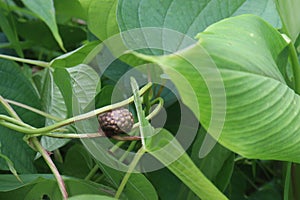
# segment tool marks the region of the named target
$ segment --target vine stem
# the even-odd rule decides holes
[[[132,95],[131,97],[120,102],[111,105],[105,106],[101,108],[79,115],[63,120],[51,125],[41,128],[37,128],[33,129],[24,127],[21,127],[17,125],[12,123],[8,123],[0,120],[0,125],[2,125],[6,127],[17,131],[23,133],[30,135],[42,134],[45,133],[50,132],[54,130],[73,123],[82,120],[90,118],[104,112],[118,108],[124,106],[133,102],[134,98]],[[152,83],[149,83],[139,90],[139,95],[141,95],[145,93],[152,85]]]
[[[31,139],[30,137],[30,141],[42,156],[49,167],[54,175],[58,183],[59,187],[60,190],[64,200],[67,200],[68,196],[68,194],[66,190],[65,184],[63,179],[55,165],[47,152],[42,146],[36,137],[32,137]]]
[[[50,64],[47,62],[36,60],[26,59],[12,56],[1,54],[0,53],[0,58],[2,58],[15,61],[24,63],[36,65],[41,67],[48,68],[50,67]]]
[[[291,168],[292,164],[291,162],[287,162],[286,174],[285,178],[284,189],[284,200],[288,200],[289,198],[290,185],[291,179]]]
[[[42,146],[36,137],[32,137],[29,139],[36,149],[43,157],[45,161],[51,170],[54,175],[56,179],[60,190],[62,194],[64,200],[67,200],[68,196],[64,182],[58,170],[55,165],[51,159],[51,158],[47,152]],[[0,101],[2,105],[3,105],[5,109],[12,117],[11,119],[16,120],[14,121],[19,121],[20,125],[23,125],[29,128],[34,128],[29,125],[23,122],[16,112],[13,109],[3,98],[4,97],[0,96]]]
[[[95,133],[83,133],[79,134],[67,133],[61,133],[63,134],[57,133],[46,132],[41,135],[56,138],[68,138],[72,139],[91,138],[102,137],[106,137],[104,133],[103,134]],[[5,121],[0,121],[0,125],[2,125],[22,133],[23,127],[31,128],[29,129],[32,130],[35,128],[21,121],[11,117],[9,117],[5,115],[0,115],[0,120],[4,120]],[[156,116],[161,109],[163,105],[163,99],[161,98],[157,98],[157,99],[151,102],[151,105],[158,103],[158,104],[155,108],[146,118],[148,120],[152,119],[155,115]],[[133,136],[125,137],[119,137],[115,136],[115,139],[120,140],[125,140],[123,141],[130,140],[140,140],[139,136],[135,138]],[[137,129],[140,125],[139,121],[138,122],[134,124],[132,129]],[[6,101],[5,100],[1,101],[1,97],[0,95],[0,100],[2,103]],[[5,107],[9,106],[7,103]],[[39,135],[38,133],[37,136]]]
[[[127,172],[122,180],[122,181],[115,195],[115,198],[118,199],[119,199],[119,198],[121,194],[124,189],[125,186],[129,179],[131,174],[136,166],[140,159],[144,154],[146,151],[147,150],[143,147],[141,148],[140,148],[138,152],[136,154],[133,160],[130,164]]]
[[[10,104],[15,105],[22,108],[29,110],[42,116],[47,118],[52,119],[55,121],[60,121],[64,119],[54,116],[42,111],[27,105],[23,104],[22,103],[7,99],[4,100]]]
[[[91,178],[95,175],[99,168],[97,164],[90,170],[90,171],[86,177],[83,179],[87,181],[90,180],[91,180]]]
[[[1,104],[5,107],[4,108],[8,113],[10,115],[16,120],[21,121],[20,117],[17,115],[17,114],[8,103],[0,94],[0,100]]]

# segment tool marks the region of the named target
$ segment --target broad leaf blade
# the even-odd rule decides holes
[[[125,188],[123,192],[128,199],[134,199],[149,200],[156,199],[158,198],[155,189],[150,182],[143,174],[142,174],[135,173],[131,174]],[[125,174],[125,173],[108,167],[98,162],[98,164],[101,169],[105,175],[110,181],[112,183],[113,187],[117,188],[122,180]]]
[[[62,68],[73,67],[80,64],[86,64],[90,61],[89,56],[91,56],[92,53],[91,52],[95,50],[97,47],[99,43],[98,41],[94,41],[86,44],[71,52],[69,52],[54,59],[50,62],[51,67],[56,68]],[[103,46],[99,45],[99,49],[100,48]]]
[[[60,119],[65,119],[67,115],[67,109],[62,95],[59,89],[55,83],[53,79],[53,75],[51,71],[45,68],[42,79],[43,80],[42,87],[41,98],[43,106],[43,110],[47,113],[48,113]],[[45,148],[49,151],[52,151],[61,147],[67,143],[70,139],[63,139],[53,138],[45,136],[42,136],[41,141],[40,141],[44,148]],[[47,118],[45,124],[46,126],[54,124],[56,121]]]
[[[4,60],[0,59],[0,94],[5,98],[13,100],[30,106],[41,110],[41,106],[38,95],[30,82],[24,75],[17,64],[11,61]],[[14,164],[16,170],[21,173],[31,173],[35,172],[35,168],[33,165],[33,161],[35,152],[22,140],[24,135],[12,130],[0,126],[1,153],[7,156]],[[24,109],[18,107],[12,106],[18,114],[25,122],[30,124],[36,127],[41,127],[44,123],[44,118],[36,114]],[[6,162],[0,159],[0,165],[1,169],[7,169]],[[1,105],[0,107],[0,111],[2,114],[6,114]]]
[[[7,38],[12,45],[12,46],[20,57],[24,57],[18,36],[16,29],[16,28],[12,22],[12,14],[8,12],[8,16],[5,16],[3,11],[1,7],[0,8],[0,25],[1,29],[5,34]]]
[[[203,61],[208,60],[207,55],[197,49],[197,44],[177,54],[193,62],[188,63],[181,58],[175,55],[156,57],[138,55],[161,65],[165,71],[169,75],[176,86],[185,104],[190,107],[206,129],[212,128],[208,132],[218,139],[218,134],[214,127],[210,127],[212,112],[212,108],[217,114],[212,117],[217,122],[225,121],[219,141],[224,146],[246,157],[253,158],[282,160],[300,162],[298,143],[300,142],[298,120],[300,109],[300,98],[292,89],[288,87],[282,74],[277,64],[277,60],[280,60],[281,52],[286,48],[287,43],[275,29],[261,19],[251,15],[243,15],[218,22],[210,27],[204,32],[198,35],[199,42],[207,51],[217,66],[223,82],[217,82],[216,76],[207,76],[205,82],[191,63],[201,65],[199,69],[202,74],[212,69],[214,65]],[[201,118],[198,114],[196,104],[189,100],[192,96],[178,79],[178,73],[184,77],[195,91],[200,108]],[[218,91],[224,87],[226,92],[226,108],[218,106],[222,103],[221,93],[210,94],[205,84],[210,82],[215,84],[211,86]],[[212,107],[211,97],[215,96],[216,103]]]
[[[71,68],[67,68],[68,73],[70,74],[73,96],[72,98],[76,98],[81,108],[84,109],[91,102],[93,102],[96,95],[99,91],[100,85],[100,80],[99,76],[95,70],[89,66],[87,65],[81,64],[79,65]]]
[[[193,1],[186,1],[183,3],[177,0],[166,0],[162,1],[158,0],[146,1],[139,0],[141,1],[120,0],[118,8],[118,21],[121,31],[124,31],[136,28],[145,27],[164,27],[184,33],[191,37],[193,37],[199,32],[205,29],[209,25],[219,20],[232,15],[236,9],[240,7],[246,0],[226,0],[220,1],[216,0],[208,1],[199,0]]]
[[[116,0],[94,0],[90,2],[88,12],[88,26],[92,33],[96,36],[101,40],[103,41],[113,35],[119,33],[119,30],[118,25],[116,20],[117,5],[118,1]]]
[[[22,0],[22,1],[24,4],[25,5],[43,21],[45,22],[51,31],[54,37],[61,48],[61,49],[65,50],[63,44],[63,42],[59,34],[58,29],[56,22],[55,15],[55,10],[54,5],[52,0]]]
[[[72,115],[72,93],[71,78],[68,72],[65,68],[56,68],[54,71],[53,76],[55,84],[56,84],[60,91],[63,97],[65,105],[67,109],[67,117],[71,117]]]
[[[20,177],[23,182],[19,182],[13,175],[0,175],[0,199],[27,199],[29,200],[34,199],[40,199],[45,195],[52,199],[61,199],[61,193],[58,187],[56,180],[52,174],[30,174],[26,175],[20,175]],[[103,185],[70,177],[63,177],[68,190],[69,196],[73,196],[82,194],[109,195],[109,193],[113,193],[114,191],[113,189]]]
[[[183,2],[176,0],[166,0],[162,1],[158,0],[146,1],[138,0],[140,1],[120,0],[118,6],[117,19],[121,32],[125,32],[139,28],[148,28],[150,27],[167,29],[177,31],[186,36],[193,38],[200,32],[204,30],[208,26],[222,19],[238,14],[251,13],[264,16],[265,13],[274,12],[274,6],[267,6],[263,3],[256,4],[256,9],[250,10],[254,3],[249,3],[245,0],[225,0],[221,1],[217,0],[206,1],[200,0]],[[155,41],[149,40],[147,31],[142,30],[141,34],[137,36],[131,32],[127,33],[124,40],[147,45],[140,48],[151,48],[154,43],[161,43],[160,48],[166,53],[170,52],[170,47],[175,51],[189,46],[191,41],[190,40],[187,44],[183,37],[173,38],[173,40],[169,42],[169,38],[175,37],[167,31],[156,34]],[[157,55],[161,55],[162,51],[151,49],[151,51],[143,51],[144,53]],[[242,6],[244,10],[240,10],[237,14],[236,11]],[[258,12],[258,10],[262,10],[266,12]],[[277,15],[274,16],[278,19]]]

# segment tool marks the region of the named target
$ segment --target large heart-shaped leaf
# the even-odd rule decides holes
[[[215,0],[209,1],[205,0],[187,1],[183,2],[178,0],[166,0],[162,1],[158,0],[146,1],[141,0],[137,1],[124,0],[120,0],[118,8],[118,21],[121,31],[124,31],[136,28],[145,27],[162,27],[176,30],[189,36],[194,37],[199,32],[205,29],[209,25],[219,20],[232,15],[246,0],[225,0],[221,1]]]
[[[142,30],[140,34],[137,35],[131,32],[125,32],[138,28],[161,28],[165,29],[164,31],[158,31],[156,34],[155,43],[161,43],[160,49],[170,53],[170,47],[174,50],[182,49],[190,45],[191,39],[187,44],[183,35],[181,36],[177,35],[177,38],[165,30],[168,29],[175,30],[189,37],[194,38],[199,32],[204,30],[208,26],[220,20],[231,16],[249,13],[255,14],[261,16],[276,25],[280,24],[280,20],[275,7],[274,3],[269,0],[264,0],[259,3],[251,0],[225,0],[221,1],[217,0],[206,1],[200,0],[183,2],[178,0],[166,0],[162,1],[158,0],[145,1],[141,0],[137,1],[124,0],[120,0],[118,5],[117,20],[121,31],[126,33],[126,38],[127,46],[133,39],[133,43],[146,43],[147,48],[151,48],[151,51],[143,51],[144,53],[157,55],[161,55],[162,51],[153,50],[151,47],[155,41],[149,41],[148,34]],[[173,41],[169,41],[171,37]]]
[[[234,151],[249,158],[271,159],[300,162],[300,154],[298,146],[300,141],[298,117],[300,110],[300,98],[287,84],[281,71],[285,69],[283,53],[287,45],[280,33],[260,18],[250,15],[244,15],[221,21],[213,25],[198,35],[199,43],[185,50],[172,55],[156,57],[137,54],[139,56],[160,64],[164,70],[170,77],[179,91],[184,103],[190,107],[204,126],[214,137],[218,138],[216,126],[224,124],[219,140],[221,144]],[[188,85],[195,93],[199,107],[192,101],[193,93],[189,90]],[[211,57],[211,62],[207,55],[199,45],[203,46]],[[219,73],[215,70],[212,61],[215,62]],[[196,112],[200,110],[201,116]],[[182,80],[186,81],[185,85]]]

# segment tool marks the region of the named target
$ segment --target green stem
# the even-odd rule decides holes
[[[20,62],[29,64],[36,65],[41,67],[48,68],[50,67],[50,64],[47,62],[35,60],[21,58],[7,55],[0,54],[0,58],[2,58],[6,59]]]
[[[97,183],[98,183],[102,181],[105,177],[105,176],[106,175],[102,174],[93,181]]]
[[[132,141],[129,146],[125,152],[121,157],[119,160],[121,162],[123,162],[131,151],[133,150],[137,142],[138,141]]]
[[[60,163],[63,163],[63,158],[59,149],[55,149],[53,152],[55,160]]]
[[[17,114],[8,103],[7,100],[5,100],[0,94],[0,100],[1,104],[5,107],[4,108],[8,113],[10,115],[17,120],[21,121],[20,117],[17,115]]]
[[[24,133],[25,132],[30,132],[31,134],[33,131],[33,127],[19,120],[9,117],[5,115],[0,115],[0,120],[4,120],[5,121],[0,121],[0,125],[4,126],[11,129]],[[80,138],[89,138],[100,137],[104,135],[102,135],[98,133],[82,134],[60,134],[56,133],[54,134],[50,132],[46,132],[42,134],[42,135],[55,138],[75,138],[73,139]],[[159,103],[157,107],[145,118],[148,120],[153,118],[161,109],[163,105],[163,100],[162,98],[158,98],[151,102],[151,106],[152,105],[157,102]],[[139,122],[134,124],[133,129],[138,128],[139,126]],[[12,110],[10,112],[11,116],[14,112],[15,113],[15,117],[18,117],[16,113]],[[12,109],[9,109],[10,105],[6,104],[6,109],[10,110]],[[38,135],[40,133],[34,133],[32,134],[37,134]],[[5,102],[4,100],[2,103]]]
[[[144,129],[147,128],[149,123],[148,122],[145,118],[145,114],[142,108],[142,103],[139,95],[138,94],[138,85],[136,81],[132,76],[130,79],[130,81],[131,85],[134,96],[134,102],[138,118],[140,131],[142,146],[145,147],[145,140]]]
[[[287,162],[287,166],[285,179],[284,192],[284,200],[289,200],[290,185],[291,179],[291,170],[292,164],[291,162]]]
[[[49,114],[47,113],[32,107],[18,102],[12,100],[6,99],[4,100],[10,104],[17,105],[15,106],[21,107],[25,109],[29,110],[42,116],[47,118],[52,119],[56,121],[60,121],[64,119],[62,119],[57,117]]]
[[[143,97],[143,102],[145,106],[145,110],[144,108],[145,112],[145,115],[148,115],[150,111],[150,106],[151,108],[149,96],[150,91],[148,90]]]
[[[124,189],[125,186],[129,179],[131,174],[135,168],[140,159],[146,151],[143,146],[142,148],[140,148],[138,152],[136,154],[133,160],[130,164],[127,172],[122,180],[122,181],[115,195],[115,198],[118,199],[119,199],[119,198],[121,194]]]
[[[50,157],[46,150],[44,149],[36,137],[33,137],[29,139],[35,147],[41,154],[47,164],[50,168],[56,179],[58,183],[59,188],[62,194],[64,200],[67,200],[68,198],[68,194],[66,190],[65,184],[62,178],[62,177]]]
[[[30,127],[27,128],[22,125],[24,125],[26,124],[20,121],[18,122],[16,120],[16,123],[12,123],[1,120],[0,121],[0,125],[1,125],[8,128],[16,131],[22,133],[26,132],[27,133],[31,133],[30,130],[32,130],[32,131],[36,129],[30,129]],[[36,135],[34,134],[29,134],[32,135]],[[9,119],[11,120],[14,118]],[[17,124],[19,123],[19,125]],[[26,125],[28,125],[27,123]]]
[[[17,116],[11,117],[4,115],[2,115],[0,114],[0,123],[1,122],[5,123],[8,122],[12,124],[14,124],[20,126],[21,126],[20,128],[24,129],[25,130],[26,129],[29,128],[33,128],[31,126],[27,124],[20,120],[21,119]],[[27,127],[28,128],[23,128],[22,127]],[[1,121],[1,120],[5,120],[3,121]]]
[[[47,152],[42,146],[36,137],[31,137],[30,139],[30,143],[32,143],[36,149],[43,157],[45,161],[50,168],[54,175],[57,181],[64,200],[67,200],[68,196],[63,179],[62,178],[53,162]],[[17,124],[21,125],[19,126],[14,125],[16,124],[10,124],[17,127],[22,128],[20,126],[24,126],[29,128],[27,129],[32,129],[33,127],[23,122],[17,114],[10,105],[6,103],[4,99],[0,96],[1,97],[0,100],[4,106],[7,111],[13,118],[7,117],[9,116],[2,115],[2,117],[6,118]],[[0,120],[0,123],[6,123],[8,122],[4,122]]]
[[[88,175],[83,179],[86,180],[91,180],[91,178],[95,175],[99,168],[97,164],[96,164],[90,171]]]
[[[23,122],[7,116],[5,115],[0,115],[0,126],[1,125],[6,127],[23,133],[27,131],[31,132],[32,133],[33,127]],[[68,133],[62,133],[64,134],[56,133],[46,132],[41,135],[56,138],[68,138],[72,139],[91,138],[102,137],[106,135],[95,133],[76,134]],[[163,105],[163,100],[162,98],[158,98],[150,103],[152,104],[152,105],[157,102],[159,102],[158,106],[146,117],[147,120],[152,119],[161,109]],[[138,128],[140,124],[139,122],[134,124],[133,129]],[[125,143],[124,142],[126,141],[122,141],[120,145]],[[37,132],[36,136],[40,135]],[[58,129],[54,131],[58,132]],[[127,139],[130,140],[134,140],[132,139]],[[116,146],[117,148],[117,145],[113,146],[115,147]],[[67,130],[63,130],[61,131],[65,131]],[[1,120],[3,120],[5,121],[1,121]],[[34,134],[30,134],[33,135],[35,135]],[[121,138],[118,139],[121,140]],[[126,138],[123,139],[126,140]]]
[[[47,132],[50,132],[54,130],[70,124],[75,122],[93,117],[101,113],[114,109],[124,106],[133,102],[134,98],[133,96],[129,98],[120,102],[110,105],[91,111],[87,113],[82,114],[56,123],[42,128],[38,128],[34,129],[20,127],[10,123],[4,123],[0,121],[0,124],[9,128],[16,130],[16,131],[31,135],[36,134],[43,134]],[[139,92],[139,96],[143,94],[151,87],[152,83],[149,83],[143,87]]]
[[[289,43],[290,55],[290,60],[292,65],[294,80],[295,78],[295,87],[294,89],[297,94],[300,94],[300,67],[297,53],[295,48],[292,42]]]
[[[78,139],[89,138],[104,137],[104,136],[98,133],[92,133],[78,134],[74,133],[76,134],[69,133],[67,134],[53,133],[44,133],[43,136],[46,136],[56,138],[61,138]]]
[[[124,143],[125,145],[125,141],[121,141],[117,142],[109,151],[112,153],[116,153],[114,152],[119,149]]]

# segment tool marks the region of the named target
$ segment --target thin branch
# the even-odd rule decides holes
[[[56,121],[59,121],[64,120],[58,117],[54,116],[42,111],[27,105],[23,104],[22,103],[7,99],[4,100],[10,104],[12,104],[23,108],[29,110],[42,116],[47,118],[52,119]]]
[[[7,127],[18,131],[29,135],[39,134],[43,134],[48,132],[52,132],[54,130],[73,123],[79,121],[93,117],[101,113],[118,108],[129,104],[133,101],[134,97],[132,95],[131,97],[127,99],[117,103],[100,108],[77,116],[72,117],[48,126],[41,128],[32,129],[28,128],[21,128],[13,124],[5,123],[1,123],[1,121],[0,120],[0,124]],[[146,91],[152,86],[152,83],[149,83],[143,87],[139,92],[139,95],[142,95]]]
[[[127,172],[122,180],[122,181],[115,195],[115,198],[118,199],[119,199],[120,196],[125,187],[125,186],[129,179],[131,174],[134,170],[139,161],[146,151],[143,147],[138,150],[140,151],[138,151],[133,159],[134,160],[130,163],[129,168]]]
[[[10,115],[15,119],[21,121],[20,117],[17,115],[17,114],[8,103],[7,100],[5,100],[0,94],[0,102],[4,107],[4,108],[8,113]]]
[[[46,150],[44,149],[36,137],[34,137],[30,138],[30,140],[35,147],[41,154],[48,166],[49,166],[57,181],[64,200],[67,200],[68,198],[68,194],[66,190],[65,184],[62,178],[62,177],[56,167]]]
[[[35,60],[21,58],[7,55],[1,54],[0,53],[0,58],[2,58],[15,61],[25,63],[34,65],[46,68],[49,68],[50,66],[51,65],[47,62]]]

